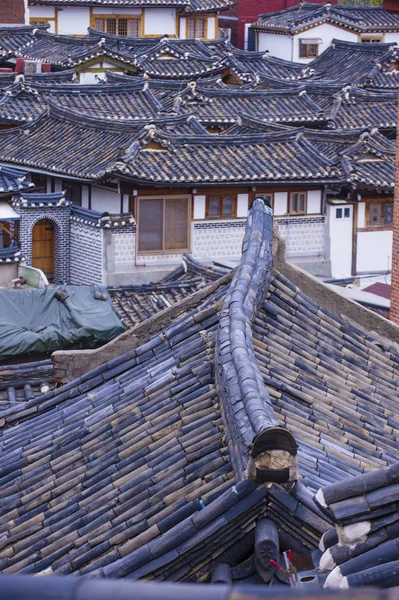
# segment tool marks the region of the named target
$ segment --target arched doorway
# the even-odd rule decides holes
[[[32,233],[32,266],[42,270],[50,281],[54,280],[54,245],[55,225],[50,219],[42,219],[34,225]]]

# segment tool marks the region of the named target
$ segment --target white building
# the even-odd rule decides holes
[[[258,51],[267,51],[272,55],[290,61],[308,63],[318,56],[329,47],[333,39],[351,42],[377,43],[382,42],[388,43],[399,42],[399,13],[390,12],[380,7],[371,7],[337,6],[327,3],[323,5],[303,2],[297,6],[272,13],[260,15],[258,21],[250,27],[255,33],[256,47]]]
[[[80,0],[29,0],[31,24],[48,24],[50,32],[54,33],[84,36],[89,28],[120,36],[137,37],[161,36],[166,34],[171,37],[209,39],[216,39],[218,35],[218,13],[230,7],[230,0],[200,0],[193,3],[188,0],[159,0],[151,3],[150,7],[142,0],[96,0],[84,2]]]

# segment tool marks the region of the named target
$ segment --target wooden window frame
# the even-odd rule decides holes
[[[382,211],[385,204],[391,204],[393,209],[394,200],[385,200],[371,199],[366,201],[365,214],[365,228],[359,228],[359,230],[366,231],[389,231],[393,229],[393,217],[392,219],[392,223],[387,225],[386,224],[382,225],[370,225],[370,208],[372,205],[379,204],[382,206]]]
[[[36,192],[38,190],[43,190],[43,193],[47,193],[47,187],[48,183],[47,181],[47,177],[45,174],[39,173],[31,172],[31,182],[36,184],[35,185],[34,192]],[[38,185],[33,181],[35,177],[43,177],[45,180],[45,182],[43,186]]]
[[[118,21],[121,19],[126,19],[130,21],[134,20],[137,21],[137,26],[138,34],[137,38],[142,38],[143,36],[142,26],[143,22],[141,15],[135,15],[113,14],[99,14],[91,13],[90,22],[91,29],[95,29],[95,21],[99,20],[116,19],[116,29],[118,32]],[[127,32],[127,36],[123,36],[118,33],[110,35],[116,35],[122,37],[132,37]],[[102,33],[109,33],[106,31],[102,31]],[[104,23],[105,27],[107,25]]]
[[[301,59],[305,59],[309,58],[313,59],[318,57],[320,53],[319,52],[319,48],[320,44],[318,43],[314,43],[306,42],[308,43],[301,42],[300,38],[299,40],[298,49],[298,58]],[[317,53],[313,54],[309,52],[309,47],[311,46],[315,46],[316,48],[316,52]],[[305,55],[301,55],[301,49],[305,47]]]
[[[237,193],[228,194],[230,193],[222,193],[218,194],[216,193],[214,194],[207,194],[205,204],[205,218],[212,220],[229,220],[237,218]],[[215,216],[209,214],[209,208],[210,198],[220,197],[219,206],[220,212],[222,212],[222,202],[224,197],[232,197],[233,201],[232,215],[223,216],[222,214]]]
[[[167,254],[179,254],[190,251],[191,241],[191,232],[192,198],[190,195],[184,194],[171,196],[169,195],[145,196],[134,196],[135,200],[135,209],[134,214],[137,215],[136,221],[137,225],[136,242],[136,253],[141,256],[150,255],[157,255],[161,256]],[[163,223],[162,242],[163,250],[148,250],[140,251],[139,248],[140,213],[140,200],[163,200]],[[178,249],[165,249],[165,200],[171,200],[174,199],[187,199],[187,209],[188,213],[187,218],[187,239],[188,243],[186,248]]]
[[[194,39],[207,40],[208,38],[208,17],[206,16],[197,16],[193,17],[186,17],[186,39]],[[198,38],[194,33],[194,38],[189,37],[189,22],[190,20],[194,20],[194,31],[196,34],[197,28],[197,21],[200,19],[205,21],[204,28],[204,37]]]
[[[297,191],[293,192],[288,193],[288,199],[287,214],[289,215],[293,215],[297,216],[298,215],[302,216],[307,214],[307,206],[308,196],[307,191]],[[305,198],[304,205],[304,210],[302,211],[291,211],[292,201],[292,197],[297,194],[304,194]]]

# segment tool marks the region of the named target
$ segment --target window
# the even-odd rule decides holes
[[[36,173],[31,173],[31,182],[34,183],[35,187],[34,192],[42,192],[46,193],[47,191],[47,176],[42,174]]]
[[[205,39],[207,36],[207,19],[200,17],[193,17],[191,18],[187,18],[186,33],[186,38],[192,38]]]
[[[306,214],[306,204],[307,196],[306,192],[295,192],[290,194],[289,201],[289,214]]]
[[[389,228],[392,227],[393,221],[393,202],[382,202],[378,203],[368,203],[368,212],[367,225],[368,227],[379,228],[385,227]]]
[[[140,18],[138,17],[106,15],[95,15],[92,25],[97,31],[115,35],[133,37],[140,37]]]
[[[138,251],[142,253],[165,252],[181,252],[189,250],[189,198],[173,197],[171,198],[139,198],[138,233]]]
[[[81,206],[82,202],[82,188],[80,184],[75,183],[68,181],[62,181],[62,189],[66,191],[66,199],[74,204],[74,205]]]
[[[299,58],[314,58],[318,56],[319,54],[319,44],[316,42],[299,40]]]
[[[236,196],[230,195],[221,195],[219,196],[208,196],[206,200],[206,218],[230,218],[236,216]]]
[[[364,43],[381,43],[382,41],[382,36],[362,36],[361,38],[361,42]]]
[[[347,219],[351,217],[351,212],[349,207],[345,207],[343,208],[336,208],[336,219]]]

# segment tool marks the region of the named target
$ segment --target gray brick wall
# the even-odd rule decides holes
[[[32,232],[35,224],[39,221],[45,219],[51,220],[55,224],[54,239],[54,279],[56,283],[70,281],[70,206],[35,208],[25,208],[19,205],[18,212],[21,216],[20,225],[20,241],[22,250],[26,258],[26,265],[32,265]]]
[[[71,284],[100,284],[104,283],[103,278],[103,230],[80,222],[71,221],[70,234]]]
[[[301,218],[276,218],[281,237],[286,240],[287,248],[287,257],[304,256],[325,256],[326,217],[322,216],[316,216],[314,217],[308,216]]]

